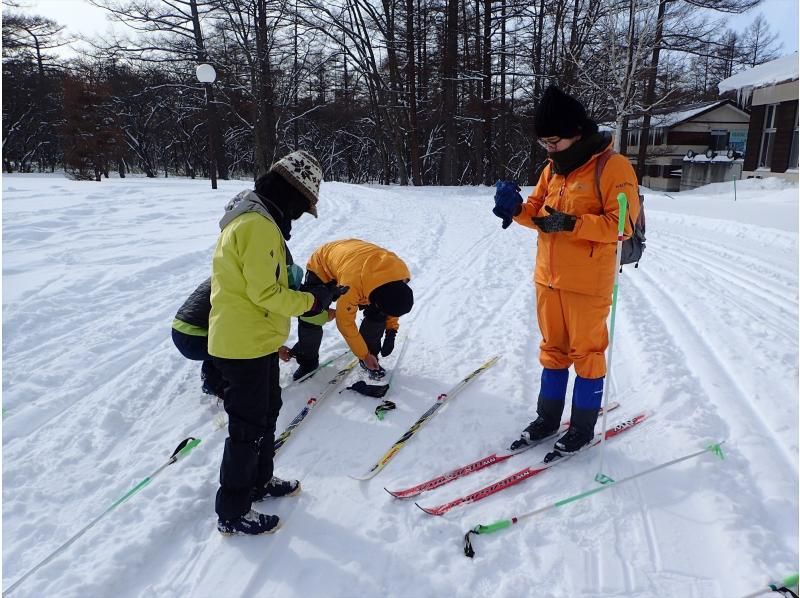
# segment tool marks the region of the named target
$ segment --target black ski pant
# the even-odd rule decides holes
[[[216,394],[220,397],[224,390],[225,382],[219,370],[215,367],[211,357],[208,353],[208,336],[190,335],[172,328],[172,339],[176,347],[185,358],[195,361],[202,361],[201,372],[201,377]]]
[[[259,358],[238,360],[214,357],[213,362],[222,373],[226,381],[224,406],[229,418],[228,429],[229,436],[226,440],[220,471],[220,487],[216,496],[216,512],[221,520],[231,520],[246,514],[251,508],[251,494],[254,489],[267,483],[273,475],[275,429],[282,402],[279,381],[279,362],[277,352]]]

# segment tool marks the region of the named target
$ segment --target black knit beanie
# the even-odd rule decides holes
[[[594,133],[598,130],[595,122],[588,118],[584,106],[576,99],[562,91],[554,85],[550,85],[545,91],[540,102],[536,108],[534,116],[534,129],[538,138],[550,137],[571,138],[579,135],[585,137]]]
[[[414,302],[412,289],[403,281],[394,281],[382,285],[374,289],[369,295],[370,303],[374,305],[384,313],[390,316],[398,317],[406,314],[411,311]]]

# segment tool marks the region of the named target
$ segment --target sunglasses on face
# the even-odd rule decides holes
[[[537,139],[537,143],[542,147],[546,149],[554,148],[563,138],[558,137],[554,138],[546,138],[548,139],[541,138]]]

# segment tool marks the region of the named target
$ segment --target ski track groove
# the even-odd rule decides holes
[[[665,248],[661,253],[665,256],[671,256],[675,262],[684,261],[689,264],[700,267],[708,272],[710,279],[723,284],[727,282],[736,285],[739,290],[747,292],[755,296],[763,303],[767,303],[787,315],[797,311],[797,297],[792,297],[789,290],[777,294],[774,281],[770,281],[770,292],[763,290],[766,285],[756,277],[747,278],[725,266],[723,261],[713,261],[692,256],[692,255],[669,248]],[[744,298],[737,293],[734,297],[739,300]]]
[[[673,295],[647,271],[642,271],[643,277],[647,279],[650,288],[656,290],[664,299],[664,304],[671,313],[671,320],[678,323],[685,330],[685,334],[682,338],[690,338],[694,340],[693,346],[706,349],[698,351],[703,355],[707,355],[713,362],[719,375],[727,388],[729,394],[740,397],[737,405],[746,407],[753,420],[757,421],[760,427],[764,438],[772,438],[770,425],[764,418],[760,410],[754,407],[748,398],[740,389],[735,377],[717,351],[704,337],[697,332],[697,324],[691,316],[683,311],[678,305]],[[773,436],[773,444],[777,445],[780,455],[792,471],[797,475],[797,470],[791,451]],[[713,400],[719,393],[706,391],[705,395]],[[729,405],[732,403],[715,401],[715,405]],[[704,387],[703,376],[696,377]],[[648,292],[644,295],[652,296]]]
[[[715,278],[714,268],[699,260],[685,259],[686,262],[706,272],[707,276],[696,281],[698,287],[714,291],[718,294],[728,294],[728,307],[729,311],[742,314],[769,326],[773,333],[788,345],[795,341],[795,337],[786,330],[785,320],[797,320],[797,311],[792,312],[784,306],[780,306],[751,285],[738,284],[738,292],[726,289],[724,280],[719,280]],[[763,312],[763,303],[772,303],[779,314]],[[763,302],[750,301],[747,293],[760,296]],[[683,258],[682,254],[668,251],[664,254],[678,256],[678,260]],[[726,282],[736,282],[730,279]]]

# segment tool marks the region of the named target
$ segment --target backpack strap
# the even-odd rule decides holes
[[[595,168],[595,180],[596,194],[602,205],[602,193],[600,185],[600,180],[602,172],[612,155],[617,154],[613,149],[607,148],[597,157]]]
[[[601,204],[601,208],[603,206],[602,193],[600,182],[602,172],[610,158],[618,153],[611,148],[607,148],[597,158],[595,166],[595,182],[596,194]],[[631,227],[632,235],[635,229],[635,224],[631,216],[630,209],[627,214]]]

